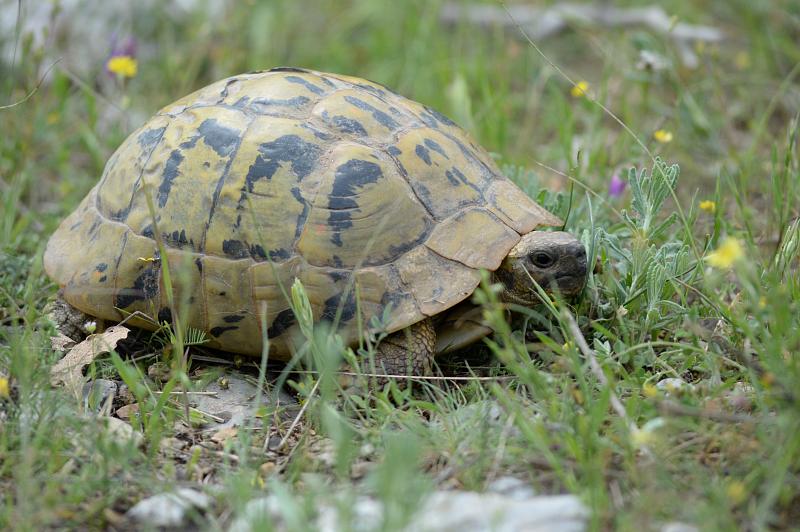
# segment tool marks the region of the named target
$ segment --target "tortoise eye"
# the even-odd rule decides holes
[[[530,257],[533,264],[540,268],[548,268],[555,263],[555,259],[548,253],[542,251],[538,251],[533,253]]]

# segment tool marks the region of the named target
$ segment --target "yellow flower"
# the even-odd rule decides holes
[[[0,376],[0,398],[8,398],[10,394],[9,386],[9,382],[6,377]]]
[[[584,397],[580,389],[576,388],[575,388],[571,390],[571,392],[573,398],[578,405],[583,405],[584,403]]]
[[[137,73],[137,69],[138,65],[136,59],[130,56],[124,55],[111,57],[107,62],[106,67],[110,72],[114,73],[123,78],[133,78]]]
[[[726,494],[730,501],[735,505],[742,503],[745,499],[747,495],[747,489],[745,485],[742,481],[737,480],[733,480],[728,483],[726,487]]]
[[[740,242],[737,239],[728,237],[724,239],[717,249],[706,256],[707,262],[712,266],[721,269],[725,269],[729,268],[736,262],[743,258],[744,252]]]
[[[633,427],[631,431],[631,440],[634,446],[638,448],[646,447],[656,443],[659,439],[656,431],[665,425],[665,420],[662,418],[654,418],[644,424],[641,428],[637,427]]]
[[[673,139],[673,133],[667,130],[661,129],[655,131],[653,137],[654,135],[655,140],[661,143],[670,143]]]
[[[716,209],[716,205],[714,201],[708,200],[703,200],[705,201],[701,201],[699,205],[700,209],[712,214],[715,213]]]
[[[589,89],[589,82],[582,80],[573,86],[570,92],[573,97],[577,98],[582,97],[586,95]]]
[[[740,70],[744,70],[748,69],[751,63],[749,53],[743,50],[738,52],[735,56],[734,61],[736,68]]]
[[[642,430],[637,428],[632,431],[631,437],[633,445],[638,448],[647,446],[653,443],[655,439],[653,433],[648,431]]]
[[[695,51],[699,54],[703,54],[705,50],[705,42],[700,40],[697,40],[694,44]]]
[[[647,398],[655,398],[658,394],[658,390],[656,386],[650,383],[645,383],[642,387],[642,391],[643,395]]]

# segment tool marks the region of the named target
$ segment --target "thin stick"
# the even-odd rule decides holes
[[[637,429],[636,425],[630,420],[624,407],[614,391],[609,385],[609,383],[600,365],[594,352],[589,346],[572,315],[564,309],[562,314],[572,335],[585,359],[589,361],[592,372],[601,384],[607,388],[609,392],[611,405],[614,410],[627,424],[632,433]]]
[[[217,396],[219,392],[207,391],[172,391],[168,393],[171,395],[180,395],[184,394],[189,395],[198,395],[213,396]],[[165,392],[159,391],[153,391],[152,394],[162,394]]]
[[[412,375],[396,374],[374,373],[363,373],[347,371],[337,371],[332,374],[339,375],[354,376],[373,377],[388,378],[408,380],[433,381],[504,381],[516,379],[516,376],[501,376],[489,377],[467,376],[432,376]],[[309,370],[297,370],[292,373],[318,375],[320,372]]]
[[[183,400],[184,412],[185,418],[187,423],[191,423],[190,417],[189,404],[189,400],[185,383],[184,379],[180,379],[180,388],[179,392]],[[181,359],[182,369],[185,373],[186,372],[189,350],[189,346],[186,346],[184,350],[182,360]]]
[[[137,310],[132,313],[128,314],[124,319],[116,325],[123,325],[130,320],[134,318],[139,318],[148,323],[155,325],[160,325],[149,316],[143,312]]]
[[[52,63],[46,70],[42,75],[37,84],[25,97],[18,101],[4,106],[0,106],[0,111],[10,109],[23,104],[26,102],[37,92],[44,80],[52,69],[61,61],[61,57]]]
[[[94,97],[108,105],[124,118],[126,118],[126,114],[125,110],[96,90],[90,85],[68,69],[60,66],[60,71],[64,74],[74,83],[82,89]]]
[[[204,355],[200,355],[195,353],[192,356],[193,361],[207,362],[219,364],[232,365],[234,364],[234,361],[229,359],[218,357],[208,356]]]
[[[314,395],[319,386],[321,379],[315,383],[306,400],[284,436],[279,443],[276,450],[279,450],[283,448],[294,429],[310,403],[311,403],[311,399]],[[270,438],[265,438],[264,450],[266,451],[269,439]]]
[[[225,423],[225,419],[203,411],[194,407],[189,407],[189,410],[197,413],[201,415],[209,418],[218,423]],[[183,392],[178,392],[181,393]]]
[[[534,163],[554,173],[563,177],[584,189],[585,191],[593,196],[608,207],[620,220],[624,220],[622,213],[616,208],[615,208],[607,198],[594,190],[586,184],[574,177],[547,164],[534,159]]]

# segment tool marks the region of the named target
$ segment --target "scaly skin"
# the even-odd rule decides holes
[[[430,375],[432,370],[432,363],[436,339],[436,333],[432,318],[427,318],[407,328],[390,335],[380,343],[375,359],[375,371],[380,374],[395,375]],[[367,371],[371,371],[371,368],[362,368]]]
[[[77,342],[81,341],[87,336],[88,332],[84,327],[88,322],[98,320],[92,317],[72,306],[59,295],[51,304],[48,316],[55,325],[58,332]]]

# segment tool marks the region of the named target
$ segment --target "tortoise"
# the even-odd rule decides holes
[[[388,336],[377,346],[376,367],[390,374],[425,374],[434,355],[460,348],[492,332],[478,320],[454,320],[481,281],[481,268],[492,272],[493,280],[503,284],[502,299],[527,306],[540,302],[532,279],[569,297],[581,291],[587,273],[586,249],[568,232],[541,230],[563,222],[531,199],[500,172],[490,156],[450,119],[377,83],[358,78],[303,69],[282,67],[234,76],[209,85],[165,107],[124,141],[106,164],[101,180],[51,236],[44,255],[45,270],[62,287],[60,294],[68,304],[92,316],[117,321],[133,313],[147,315],[157,323],[171,320],[163,271],[168,264],[176,301],[187,302],[179,309],[187,325],[206,331],[211,348],[250,355],[262,354],[261,317],[265,318],[271,358],[288,359],[296,348],[298,326],[286,292],[296,278],[304,284],[316,321],[335,321],[344,341],[353,346],[377,316]],[[137,326],[153,328],[149,320],[135,319]]]

